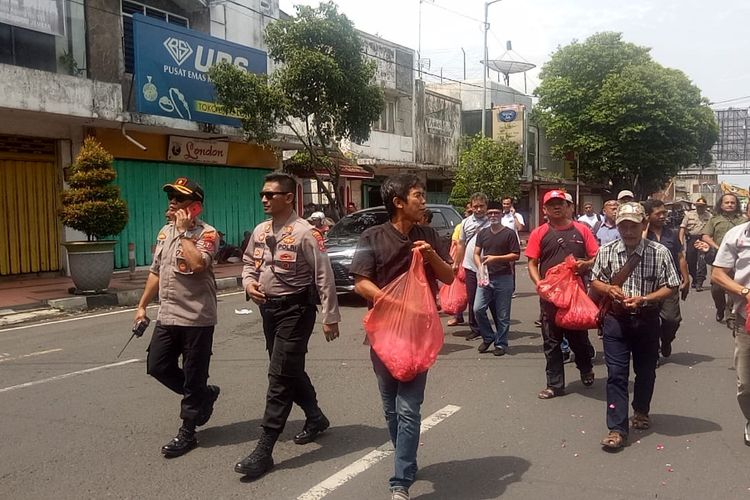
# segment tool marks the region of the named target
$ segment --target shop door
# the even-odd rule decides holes
[[[0,230],[0,275],[9,275],[60,270],[60,235],[57,212],[59,192],[54,161],[28,161],[0,158],[0,216],[3,220]]]

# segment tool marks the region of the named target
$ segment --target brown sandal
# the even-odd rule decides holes
[[[593,385],[595,378],[594,372],[592,370],[591,372],[583,374],[581,374],[581,381],[584,386],[589,387]]]
[[[607,450],[615,450],[620,449],[625,446],[626,436],[616,431],[610,431],[606,437],[601,441],[601,445]]]
[[[631,424],[633,428],[640,430],[644,430],[649,429],[650,425],[650,419],[648,415],[640,412],[636,412],[631,419]]]
[[[564,390],[556,390],[552,388],[548,387],[538,393],[538,399],[551,399],[560,396],[564,395]]]

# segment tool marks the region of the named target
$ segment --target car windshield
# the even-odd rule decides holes
[[[357,237],[368,228],[388,221],[388,216],[386,211],[368,211],[351,214],[346,216],[334,225],[326,235],[330,238],[338,238]]]

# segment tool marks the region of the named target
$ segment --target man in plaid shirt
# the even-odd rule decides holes
[[[668,250],[662,244],[642,238],[646,226],[645,211],[638,202],[626,202],[618,208],[616,222],[621,238],[601,247],[592,270],[592,287],[599,295],[610,297],[612,306],[604,318],[602,326],[605,359],[608,371],[607,390],[607,425],[610,433],[600,442],[606,450],[615,450],[624,446],[628,435],[628,383],[631,354],[635,373],[632,426],[636,429],[646,429],[650,427],[649,413],[656,375],[655,371],[658,358],[660,328],[659,303],[675,293],[681,282]],[[611,283],[633,253],[641,257],[621,287]]]

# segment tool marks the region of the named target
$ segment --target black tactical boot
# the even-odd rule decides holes
[[[322,413],[319,418],[306,421],[301,432],[294,436],[293,440],[296,444],[301,445],[307,444],[315,440],[318,435],[326,430],[330,425],[329,421]]]
[[[262,476],[274,466],[272,455],[273,448],[279,435],[277,432],[264,429],[262,434],[253,452],[239,462],[235,464],[234,469],[237,473],[243,474],[249,479],[256,479]]]
[[[198,443],[195,434],[195,423],[187,420],[184,420],[182,425],[179,430],[177,436],[161,448],[162,454],[167,458],[175,458],[183,455],[195,448]]]
[[[209,420],[212,415],[214,408],[214,404],[218,398],[220,393],[220,387],[213,385],[208,385],[207,388],[208,392],[208,396],[203,408],[200,413],[196,418],[196,426],[202,426],[206,424]]]

